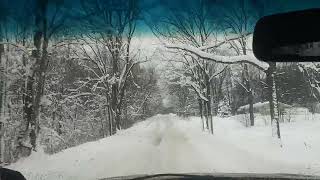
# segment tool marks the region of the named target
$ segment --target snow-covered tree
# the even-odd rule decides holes
[[[179,43],[205,50],[202,52],[215,52],[217,49],[207,47],[207,45],[211,44],[219,46],[219,42],[217,42],[217,35],[214,30],[217,29],[217,24],[210,17],[212,7],[207,6],[204,1],[190,2],[193,8],[183,9],[183,7],[167,7],[171,9],[170,14],[164,17],[157,23],[153,23],[151,27],[154,33],[159,39],[165,43]],[[219,71],[219,69],[224,69],[224,66],[214,64],[206,61],[205,58],[198,56],[193,56],[195,54],[175,52],[176,54],[167,59],[173,66],[171,79],[179,79],[178,81],[181,85],[186,86],[193,90],[198,97],[199,113],[203,120],[204,129],[208,129],[213,134],[213,123],[212,121],[213,117],[212,108],[213,110],[212,101],[214,95],[211,88],[213,84],[212,81],[216,76],[220,75],[224,71]]]
[[[132,52],[131,42],[136,28],[136,22],[139,15],[139,8],[137,2],[132,0],[126,1],[104,0],[106,1],[82,1],[81,6],[83,10],[80,15],[84,17],[80,28],[83,28],[84,33],[79,36],[75,37],[76,40],[74,48],[74,53],[76,57],[84,62],[79,64],[86,69],[90,75],[81,81],[83,87],[91,88],[91,91],[96,91],[101,93],[105,96],[108,115],[109,132],[112,136],[118,130],[122,129],[122,121],[121,117],[124,106],[124,101],[128,84],[128,78],[132,73],[132,68],[141,62],[141,60],[134,57],[139,54]]]

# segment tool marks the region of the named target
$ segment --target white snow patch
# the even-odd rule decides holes
[[[282,140],[283,147],[281,148],[275,139],[271,137],[271,128],[267,126],[245,128],[236,117],[222,118],[214,117],[214,136],[201,131],[201,119],[196,117],[184,119],[172,114],[168,115],[157,115],[126,130],[119,131],[116,135],[93,142],[86,143],[50,156],[39,152],[8,167],[21,171],[29,180],[37,180],[44,179],[48,180],[97,179],[107,177],[141,174],[168,173],[190,173],[194,172],[201,173],[229,172],[234,173],[287,173],[320,174],[320,132],[320,120],[303,121],[281,124]]]

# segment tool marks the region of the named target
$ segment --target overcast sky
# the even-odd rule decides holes
[[[170,13],[180,11],[187,11],[198,6],[200,1],[204,2],[209,12],[209,16],[214,20],[221,18],[224,14],[224,11],[234,6],[239,0],[166,0],[139,0],[142,11],[142,15],[138,23],[135,41],[135,46],[146,49],[146,53],[149,57],[153,50],[158,46],[159,42],[152,33],[149,26],[151,24],[156,23],[164,17],[168,16]],[[264,9],[264,15],[280,12],[305,9],[308,8],[320,8],[320,0],[247,0],[245,1],[250,2],[255,10],[260,10]],[[33,14],[32,7],[34,6],[32,2],[37,2],[34,0],[0,0],[0,24],[7,17],[14,17],[20,13],[28,14],[23,16],[27,22]],[[66,8],[70,10],[71,9],[75,11],[81,11],[80,0],[50,0],[50,2],[64,2]],[[96,0],[102,2],[108,0]]]

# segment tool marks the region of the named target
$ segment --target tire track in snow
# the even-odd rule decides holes
[[[166,173],[170,172],[175,173],[182,172],[203,172],[210,173],[217,172],[246,173],[250,172],[261,173],[290,172],[289,169],[301,169],[301,167],[294,167],[287,164],[266,159],[252,154],[230,143],[226,139],[216,135],[213,136],[206,133],[202,133],[198,131],[188,131],[183,129],[185,121],[184,119],[172,116],[163,116],[163,119],[157,119],[153,137],[153,143],[158,149],[157,153],[154,154],[152,158],[155,164],[154,166],[159,172]]]
[[[179,126],[179,122],[185,121],[181,119],[174,116],[164,116],[165,119],[160,119],[156,121],[156,127],[154,130],[153,144],[156,146],[157,150],[152,158],[154,163],[156,163],[155,168],[158,173],[182,173],[199,172],[203,172],[204,167],[208,167],[206,160],[201,158],[198,153],[193,143],[190,142],[190,138],[188,137],[186,132],[182,130]]]

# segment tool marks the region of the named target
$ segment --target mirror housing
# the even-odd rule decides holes
[[[257,22],[254,31],[252,48],[253,46],[253,52],[257,59],[270,62],[281,62],[288,61],[292,62],[311,61],[320,61],[320,9],[310,9],[308,10],[298,11],[267,16],[263,17]]]

